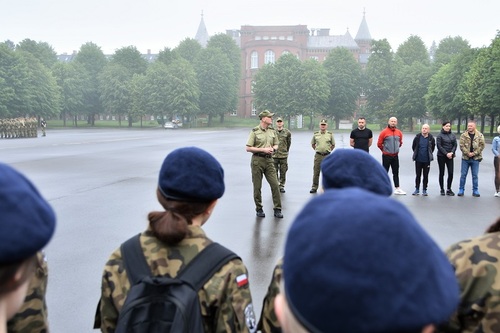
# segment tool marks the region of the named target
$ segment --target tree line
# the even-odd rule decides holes
[[[25,39],[16,45],[9,41],[0,44],[0,118],[11,118],[32,116],[48,118],[62,118],[65,126],[67,118],[77,127],[78,115],[85,115],[89,124],[94,125],[95,115],[109,114],[117,116],[121,126],[122,119],[128,119],[128,126],[132,126],[132,122],[141,120],[146,115],[153,115],[160,119],[171,119],[178,116],[189,121],[200,115],[207,116],[209,126],[215,116],[223,121],[224,115],[236,109],[238,100],[238,89],[241,61],[239,48],[230,36],[223,34],[212,36],[205,49],[196,40],[188,38],[184,40],[174,49],[166,48],[159,52],[157,59],[150,64],[133,45],[119,49],[108,59],[99,46],[90,42],[82,45],[71,62],[58,61],[56,53],[48,43]]]
[[[186,38],[174,49],[164,48],[153,63],[147,62],[133,45],[119,49],[108,59],[97,45],[91,42],[83,44],[71,62],[59,62],[52,47],[47,43],[25,39],[16,45],[9,41],[0,44],[0,118],[7,118],[31,116],[50,118],[70,119],[77,127],[77,116],[84,114],[92,126],[96,115],[109,114],[117,116],[119,121],[126,118],[129,126],[147,115],[153,115],[161,119],[179,116],[190,121],[201,115],[207,116],[208,126],[216,116],[223,123],[224,116],[237,108],[239,83],[241,76],[241,57],[239,48],[232,38],[224,34],[212,36],[205,49],[194,39]],[[341,48],[333,49],[322,63],[312,59],[301,61],[293,54],[284,54],[274,63],[267,64],[256,73],[252,85],[255,107],[260,110],[268,109],[289,120],[296,115],[310,116],[311,122],[315,116],[323,116],[335,120],[337,129],[340,119],[350,119],[355,114],[366,117],[370,122],[383,124],[391,116],[398,116],[400,124],[412,130],[416,120],[429,118],[456,121],[459,125],[468,118],[480,118],[483,132],[486,117],[491,118],[490,134],[500,113],[500,31],[489,46],[481,48],[471,48],[468,42],[460,37],[447,37],[428,50],[419,36],[411,36],[394,51],[386,39],[373,41],[369,60],[364,70],[349,50]]]
[[[428,51],[420,36],[411,36],[394,51],[386,39],[373,41],[369,60],[364,71],[348,49],[333,49],[322,64],[313,60],[299,61],[295,56],[288,54],[281,56],[276,63],[265,65],[256,75],[253,87],[257,109],[268,109],[288,119],[297,115],[313,115],[321,115],[335,120],[337,129],[340,120],[349,119],[355,114],[366,117],[370,122],[385,125],[388,117],[397,116],[400,124],[412,131],[417,119],[425,120],[430,118],[442,120],[457,121],[459,132],[461,124],[469,119],[480,118],[483,132],[486,116],[491,120],[490,133],[493,133],[494,124],[500,113],[500,31],[488,47],[478,48],[471,48],[468,42],[460,37],[448,37],[435,44]]]

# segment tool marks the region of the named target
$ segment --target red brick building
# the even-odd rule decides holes
[[[348,29],[344,35],[330,35],[330,29],[310,29],[305,25],[281,26],[243,26],[238,30],[230,30],[226,31],[235,41],[241,49],[242,67],[242,75],[239,92],[239,105],[234,114],[245,118],[258,115],[253,103],[253,95],[251,89],[253,79],[258,70],[265,64],[274,62],[282,55],[288,53],[294,54],[301,60],[312,58],[322,62],[332,49],[342,47],[350,50],[357,61],[364,67],[368,60],[372,40],[364,14],[355,39],[351,35]],[[202,17],[195,39],[205,46],[209,37]]]

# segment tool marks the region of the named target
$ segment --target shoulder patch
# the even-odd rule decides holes
[[[236,280],[237,286],[241,288],[242,287],[248,285],[248,278],[246,274],[242,274],[238,276],[237,275]]]
[[[256,127],[251,130],[254,132],[258,130],[258,127]]]

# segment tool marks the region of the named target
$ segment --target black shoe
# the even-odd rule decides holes
[[[286,192],[284,188],[280,188],[280,192],[283,193],[285,193]]]
[[[283,214],[281,213],[281,209],[274,209],[274,217],[279,218],[283,218]]]
[[[443,196],[445,195],[445,193],[444,189],[441,189],[440,191],[440,195]]]
[[[316,193],[317,191],[317,189],[313,189],[315,188],[311,189],[309,193]]]
[[[456,194],[450,189],[449,188],[446,192],[446,195],[450,196],[454,196]]]
[[[260,209],[256,211],[256,216],[259,217],[265,217],[265,214],[262,209]]]

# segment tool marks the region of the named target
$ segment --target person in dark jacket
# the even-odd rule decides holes
[[[415,190],[412,195],[420,195],[419,189],[420,187],[421,177],[423,174],[422,187],[423,185],[422,195],[427,197],[428,176],[430,169],[430,163],[433,159],[433,154],[435,147],[435,140],[433,136],[429,133],[430,129],[429,124],[424,124],[421,129],[421,133],[417,134],[414,139],[412,144],[413,156],[412,158],[415,163],[415,170],[416,174],[415,183]]]
[[[457,140],[455,136],[451,130],[451,123],[448,121],[444,121],[442,124],[442,128],[436,139],[437,151],[437,158],[439,169],[439,176],[440,194],[443,195],[454,196],[455,194],[451,189],[452,185],[454,168],[454,162],[455,152],[457,148]],[[447,185],[445,193],[444,186],[444,181],[445,165],[447,170]]]

